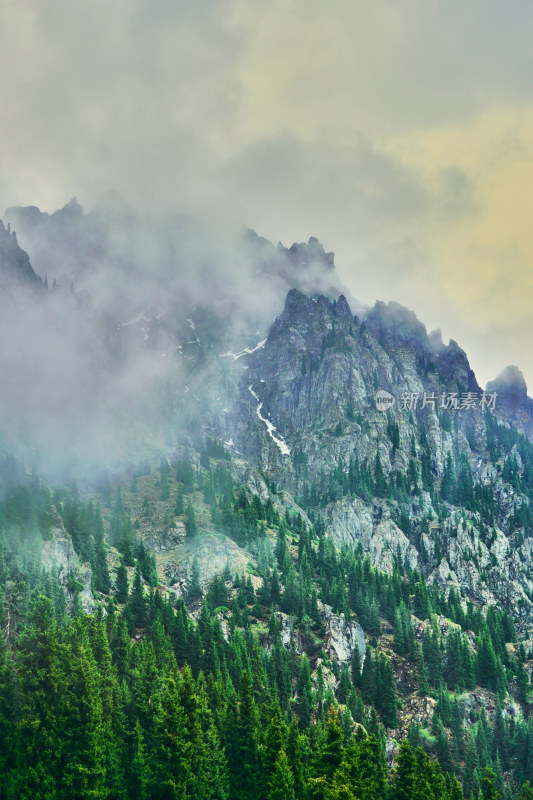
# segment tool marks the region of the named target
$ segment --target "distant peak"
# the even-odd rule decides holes
[[[342,293],[336,303],[335,310],[337,318],[352,318],[352,313],[350,307],[346,298]]]
[[[50,215],[46,212],[41,212],[37,206],[30,205],[25,207],[19,206],[12,206],[7,208],[5,212],[5,219],[22,233],[26,229],[34,227],[43,222]]]
[[[334,253],[330,252],[326,252],[324,246],[317,238],[312,236],[307,243],[293,243],[290,248],[285,248],[280,242],[278,245],[278,250],[283,251],[298,268],[306,268],[313,264],[317,264],[331,271],[335,270],[334,257]]]
[[[309,297],[304,294],[297,289],[293,288],[287,294],[285,305],[285,313],[292,314],[299,311],[308,309],[312,302]]]
[[[368,329],[375,335],[378,340],[394,346],[400,343],[425,347],[429,344],[425,325],[419,320],[414,312],[396,302],[388,302],[378,301],[368,315],[366,321]]]
[[[57,218],[63,219],[67,218],[69,219],[83,216],[83,209],[81,205],[74,196],[65,206],[52,214],[52,217]]]
[[[495,392],[493,391],[505,392],[527,396],[527,386],[522,372],[516,365],[508,365],[494,380],[487,383],[487,391]]]

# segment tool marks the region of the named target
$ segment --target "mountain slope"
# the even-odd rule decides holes
[[[161,309],[153,292],[139,310],[116,293],[105,307],[68,284],[41,291],[37,305],[24,280],[15,288],[52,352],[71,325],[77,336],[70,371],[48,387],[60,414],[48,440],[36,438],[51,408],[43,403],[41,372],[18,390],[37,425],[16,431],[17,405],[2,417],[3,450],[13,443],[21,462],[7,456],[0,464],[0,768],[0,797],[45,796],[141,797],[255,798],[412,800],[421,796],[457,800],[463,797],[530,797],[526,781],[533,777],[531,706],[533,582],[533,452],[529,423],[532,404],[517,369],[508,370],[483,393],[460,346],[428,333],[413,313],[393,302],[354,312],[331,278],[333,260],[315,240],[285,249],[248,234],[259,289],[273,280],[277,299],[294,282],[273,321],[274,302],[259,312],[233,284],[204,306],[178,296],[185,275],[177,276]],[[54,472],[51,487],[29,460],[20,441],[55,446],[59,462],[71,463],[70,436],[86,462],[96,433],[114,453],[119,422],[129,448],[76,484]],[[123,209],[90,223],[74,203],[53,219],[25,211],[27,221],[76,255],[74,232],[120,227],[129,214]],[[6,230],[10,270],[26,273],[29,262]],[[78,277],[99,267],[87,247],[73,268]],[[122,285],[126,275],[115,250],[107,261]],[[11,357],[40,352],[31,335]],[[61,392],[85,376],[78,393]]]

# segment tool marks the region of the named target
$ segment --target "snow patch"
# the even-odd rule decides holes
[[[290,455],[290,449],[282,437],[275,435],[276,427],[266,418],[262,416],[261,411],[263,403],[259,401],[259,398],[253,389],[252,384],[248,388],[255,400],[259,402],[259,404],[256,410],[258,418],[266,425],[268,433],[283,455]]]
[[[227,352],[227,353],[221,355],[221,357],[233,357],[234,361],[238,359],[245,355],[253,353],[262,348],[265,344],[267,340],[265,339],[260,342],[253,348],[246,348],[238,353]]]

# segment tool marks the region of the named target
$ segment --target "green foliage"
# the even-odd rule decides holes
[[[81,500],[75,488],[50,494],[40,482],[23,480],[25,494],[3,489],[0,554],[0,800],[18,798],[206,798],[290,798],[296,800],[350,798],[460,800],[462,791],[454,775],[462,779],[466,796],[489,798],[531,797],[533,724],[524,716],[506,713],[507,691],[526,709],[530,692],[529,667],[523,646],[508,654],[508,643],[517,640],[512,621],[506,611],[491,606],[484,615],[452,589],[446,594],[430,584],[397,553],[392,576],[373,569],[361,549],[336,548],[318,517],[311,520],[280,503],[281,494],[263,500],[232,480],[221,446],[204,443],[196,477],[189,454],[175,466],[189,537],[205,517],[195,504],[200,496],[226,532],[255,551],[262,586],[256,590],[249,575],[215,577],[203,597],[197,560],[193,562],[186,602],[195,606],[193,621],[182,598],[176,604],[158,593],[155,559],[136,534],[119,492],[105,524],[98,504]],[[94,615],[84,615],[76,599],[81,583],[73,571],[65,591],[53,575],[46,576],[14,539],[31,518],[33,530],[20,535],[27,542],[43,539],[47,529],[36,511],[61,516],[79,554],[90,562],[100,603]],[[429,512],[421,523],[411,520],[409,503],[430,482],[418,460],[406,476],[384,474],[379,455],[372,465],[338,463],[333,483],[323,493],[342,491],[381,492],[381,502],[397,504],[395,514],[408,536],[431,535]],[[385,727],[398,733],[407,694],[401,671],[406,668],[420,696],[432,692],[437,701],[430,734],[413,723],[391,772],[385,757]],[[318,654],[326,639],[321,602],[363,627],[368,642],[363,666],[356,646],[348,663],[339,663],[331,652]],[[484,498],[471,489],[467,463],[450,455],[441,507],[453,510],[439,520],[439,538],[459,527],[452,505],[473,506]],[[471,708],[459,694],[478,685],[496,694],[496,709],[491,718]],[[522,489],[529,450],[521,464],[509,456],[502,464],[506,482]],[[110,540],[122,554],[112,598],[107,567],[106,523]],[[393,451],[401,446],[394,424],[389,422],[387,433]],[[172,480],[171,470],[161,462],[161,492]],[[507,436],[490,422],[495,449]],[[292,642],[284,646],[287,618],[292,628]],[[415,450],[428,451],[427,440],[422,435]],[[126,566],[136,566],[129,588]],[[386,636],[393,626],[394,654]],[[306,470],[305,459],[298,458],[298,469]],[[395,677],[393,662],[403,665]],[[306,652],[296,650],[297,636]]]

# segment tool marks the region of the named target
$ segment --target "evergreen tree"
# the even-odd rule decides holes
[[[197,557],[195,556],[192,563],[191,580],[187,595],[187,601],[191,603],[201,598],[203,594],[200,583],[200,575]]]
[[[259,776],[258,725],[257,712],[253,698],[250,677],[245,670],[242,674],[239,695],[239,715],[236,730],[238,746],[238,755],[240,766],[240,770],[235,788],[242,800],[251,800],[255,797]]]
[[[124,603],[127,601],[129,588],[128,583],[128,574],[123,562],[122,561],[117,570],[116,574],[115,593],[115,597],[118,603]]]
[[[340,765],[343,753],[343,732],[337,712],[333,706],[329,709],[322,747],[318,757],[321,771],[325,776],[327,780],[331,779],[335,771]]]
[[[185,509],[184,504],[184,500],[183,491],[181,487],[179,487],[177,492],[174,513],[177,516],[184,514]]]
[[[190,538],[195,536],[197,532],[197,526],[193,503],[189,500],[186,507],[185,516],[185,524],[186,536]]]
[[[133,623],[136,627],[142,627],[146,625],[148,620],[148,609],[140,570],[137,565],[134,575],[131,591],[127,603],[127,612]]]
[[[268,800],[295,800],[294,785],[294,778],[285,751],[281,750],[276,761],[274,774],[269,786]]]
[[[305,652],[301,660],[301,664],[298,682],[298,702],[297,706],[301,728],[306,729],[310,722],[313,703],[313,698],[311,686],[311,674],[309,662]]]

